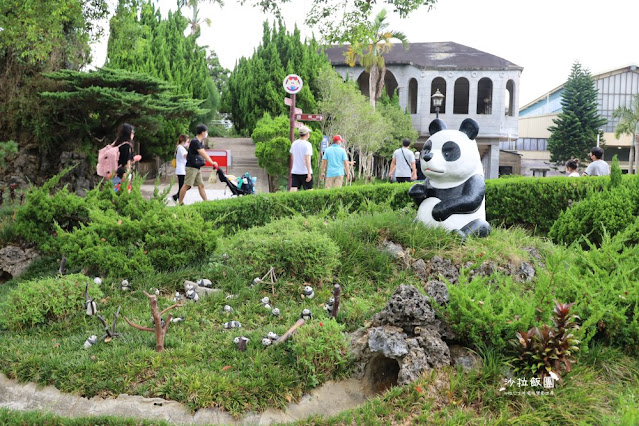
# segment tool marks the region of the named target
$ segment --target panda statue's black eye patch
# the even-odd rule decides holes
[[[449,141],[444,143],[442,147],[442,154],[445,160],[449,162],[455,161],[459,159],[461,155],[461,151],[459,145],[453,141]]]
[[[429,140],[427,140],[423,147],[423,152],[425,152],[427,153],[431,151],[432,147],[432,142]]]

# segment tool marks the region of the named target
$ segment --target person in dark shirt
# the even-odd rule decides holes
[[[133,147],[132,145],[135,133],[134,127],[128,123],[124,123],[119,128],[115,146],[117,146],[120,153],[118,161],[118,167],[124,167],[126,171],[130,170],[132,159],[133,161]]]
[[[205,159],[212,163],[214,162],[206,152],[202,144],[202,140],[208,136],[208,128],[203,124],[199,124],[196,129],[196,137],[192,139],[189,145],[186,164],[186,173],[183,187],[180,191],[178,204],[182,206],[185,193],[193,186],[197,186],[201,197],[205,202],[207,198],[200,168],[206,164]]]

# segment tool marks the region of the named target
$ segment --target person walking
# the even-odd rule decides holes
[[[177,202],[181,190],[184,184],[185,177],[186,173],[186,164],[188,152],[187,149],[189,145],[188,142],[189,142],[188,135],[183,134],[178,137],[175,157],[176,159],[176,170],[175,172],[178,179],[178,190],[172,197],[175,202]]]
[[[584,170],[584,175],[591,176],[603,176],[610,175],[610,168],[608,164],[602,159],[604,152],[602,148],[598,147],[593,147],[590,151],[589,155],[592,161],[587,167],[585,171]]]
[[[125,171],[126,172],[130,171],[133,158],[133,141],[135,133],[135,130],[133,126],[127,123],[124,123],[119,127],[115,145],[119,150],[118,167],[124,167]]]
[[[208,135],[208,129],[206,125],[201,124],[196,127],[196,137],[192,139],[189,145],[185,167],[185,179],[184,184],[179,193],[179,198],[178,205],[182,205],[186,192],[193,186],[197,186],[201,197],[204,202],[208,199],[204,188],[204,184],[200,168],[206,164],[205,160],[214,163],[203,147],[202,142]]]
[[[305,126],[299,127],[299,139],[295,140],[291,146],[290,153],[292,157],[291,180],[291,185],[290,192],[296,192],[300,187],[306,190],[313,190],[312,166],[311,168],[312,144],[308,141],[311,130]]]
[[[580,176],[577,170],[578,170],[578,160],[576,159],[571,159],[566,162],[565,169],[566,169],[566,173],[568,173],[568,177],[580,177]]]
[[[344,175],[346,175],[346,180],[350,180],[350,170],[348,157],[345,150],[342,145],[344,139],[339,135],[334,135],[332,139],[333,143],[324,153],[322,160],[320,179],[325,179],[325,188],[341,188],[344,180]]]
[[[409,138],[404,138],[402,142],[402,147],[397,149],[393,154],[392,160],[389,172],[389,179],[395,177],[395,182],[409,182],[417,179],[417,173],[414,153],[409,148],[411,141]]]

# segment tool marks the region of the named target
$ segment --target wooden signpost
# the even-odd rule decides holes
[[[304,121],[322,121],[324,117],[320,114],[304,114],[302,110],[296,107],[296,94],[300,92],[303,86],[303,81],[298,75],[290,74],[285,77],[283,84],[284,89],[291,97],[284,97],[284,104],[290,107],[289,117],[290,119],[290,133],[289,135],[291,144],[295,141],[294,133],[294,129],[302,125],[295,120]],[[288,188],[290,189],[292,185],[292,176],[291,172],[292,168],[292,155],[289,158],[289,165]]]

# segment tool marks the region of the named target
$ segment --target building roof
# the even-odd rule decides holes
[[[401,44],[396,44],[390,52],[384,55],[386,65],[412,65],[419,68],[429,70],[520,70],[524,68],[497,56],[467,46],[452,42],[427,42],[425,43],[410,43],[407,50],[403,49]],[[331,46],[325,50],[333,66],[347,65],[343,54],[346,50],[346,46]]]
[[[625,72],[631,71],[635,72],[639,72],[637,64],[631,64],[626,66],[603,72],[595,75],[591,75],[593,81],[608,77]],[[537,98],[520,108],[520,112],[545,99],[550,96],[563,89],[565,85],[565,82],[555,88],[543,94]]]

